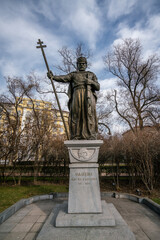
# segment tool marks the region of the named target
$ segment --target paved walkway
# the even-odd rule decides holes
[[[160,216],[156,213],[154,212],[146,206],[142,204],[137,203],[127,199],[106,198],[107,202],[109,202],[113,203],[123,218],[127,223],[129,226],[131,230],[135,235],[137,240],[160,240]]]
[[[38,233],[42,227],[51,210],[57,203],[61,203],[65,199],[56,199],[52,200],[45,200],[36,202],[25,207],[16,212],[16,213],[2,224],[0,226],[0,240],[35,240]],[[154,212],[144,205],[131,201],[127,199],[118,199],[107,197],[102,199],[106,200],[109,203],[113,203],[117,209],[129,226],[135,235],[137,240],[160,240],[160,216]]]

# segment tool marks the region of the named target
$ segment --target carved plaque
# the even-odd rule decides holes
[[[96,150],[93,148],[87,148],[83,147],[78,149],[70,149],[70,153],[74,159],[78,160],[79,161],[85,161],[85,162],[90,160],[92,159],[94,154]]]

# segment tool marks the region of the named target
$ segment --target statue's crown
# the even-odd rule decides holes
[[[81,56],[82,57],[77,58],[77,63],[86,63],[87,65],[87,59],[86,58]]]

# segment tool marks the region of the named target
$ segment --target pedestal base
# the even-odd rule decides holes
[[[114,206],[113,204],[107,204],[111,213],[112,213],[115,219],[116,226],[108,227],[59,227],[55,227],[55,224],[56,218],[60,210],[62,210],[62,205],[57,205],[48,218],[45,223],[37,237],[36,240],[72,240],[85,240],[83,239],[92,240],[98,240],[96,239],[105,240],[135,240],[135,236],[134,235],[131,231],[128,226]],[[100,214],[95,214],[98,215]]]
[[[102,213],[96,214],[69,214],[67,211],[68,207],[68,203],[66,202],[64,202],[61,206],[61,208],[57,216],[55,225],[57,226],[55,227],[81,227],[106,226],[115,226],[115,219],[112,213],[113,212],[110,212],[108,205],[105,201],[102,201]]]

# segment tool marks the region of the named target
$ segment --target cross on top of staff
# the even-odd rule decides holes
[[[42,48],[40,49],[47,47],[46,45],[42,45],[43,44],[43,40],[42,42],[39,38],[37,44],[41,45],[39,46],[36,46],[36,48]]]

